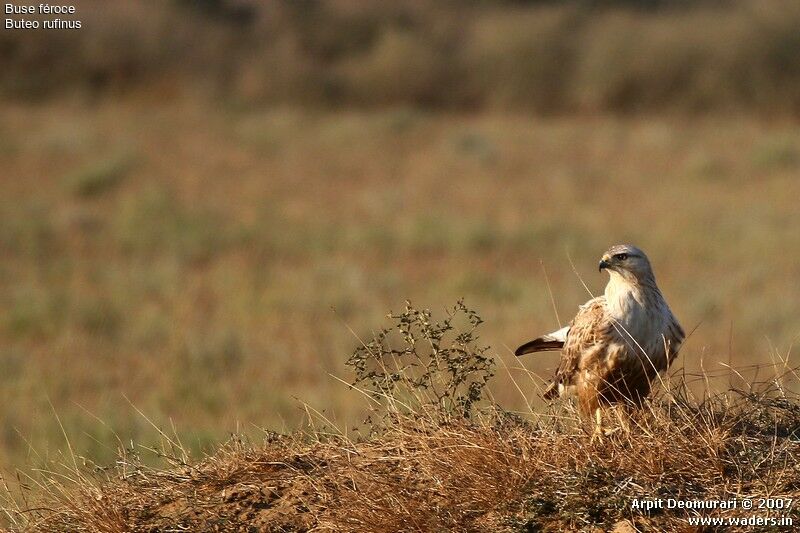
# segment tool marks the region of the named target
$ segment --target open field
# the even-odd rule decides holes
[[[176,426],[188,450],[202,450],[236,432],[296,428],[305,415],[299,399],[346,426],[360,420],[363,399],[328,374],[349,378],[344,362],[362,337],[382,326],[386,312],[402,308],[406,299],[437,311],[461,296],[484,317],[482,339],[505,364],[519,366],[510,353],[519,342],[568,320],[588,293],[601,291],[606,277],[596,272],[597,257],[612,242],[633,241],[648,251],[667,299],[688,332],[697,326],[676,364],[691,374],[705,368],[715,389],[744,385],[724,367],[771,363],[787,356],[800,331],[800,180],[800,130],[795,123],[736,116],[698,119],[584,117],[547,119],[505,114],[435,114],[403,109],[369,112],[310,112],[289,108],[258,111],[208,107],[188,101],[166,105],[130,101],[89,107],[5,105],[0,111],[0,309],[0,463],[5,470],[58,459],[65,446],[59,418],[76,453],[103,464],[114,459],[118,442],[156,443],[158,435],[133,405],[160,427]],[[502,365],[489,387],[498,404],[514,412],[528,409]],[[545,378],[556,364],[557,354],[522,359],[524,366]],[[521,370],[511,370],[536,410],[538,381]]]
[[[766,495],[798,498],[800,410],[796,349],[800,328],[800,7],[796,0],[371,0],[154,0],[136,1],[74,0],[81,31],[0,31],[0,488],[0,525],[35,531],[204,530],[225,525],[371,530],[558,531],[574,529],[681,531],[688,513],[631,513],[631,498],[653,496],[709,499]],[[638,417],[636,430],[592,443],[570,405],[544,405],[539,393],[559,360],[555,352],[514,358],[515,346],[565,323],[607,280],[596,264],[610,244],[632,242],[647,251],[669,305],[689,335],[671,372]],[[370,395],[368,379],[348,388],[367,352],[358,349],[408,305],[431,309],[435,317],[460,299],[484,319],[468,350],[476,369],[494,374],[473,397],[429,398],[457,386]]]

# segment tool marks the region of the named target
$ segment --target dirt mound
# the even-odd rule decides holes
[[[687,531],[691,517],[745,518],[757,513],[765,519],[800,521],[800,512],[794,509],[751,511],[743,509],[642,509],[633,505],[634,500],[666,498],[707,501],[756,499],[768,493],[775,498],[800,498],[800,404],[760,397],[748,397],[733,405],[715,402],[698,405],[650,404],[629,433],[620,432],[594,444],[579,424],[539,420],[533,423],[496,413],[481,420],[430,421],[416,417],[397,418],[381,435],[356,443],[340,437],[310,443],[308,436],[280,437],[256,447],[234,440],[197,464],[158,470],[127,464],[125,476],[89,481],[67,488],[35,514],[28,525],[32,531],[514,531],[617,530]]]

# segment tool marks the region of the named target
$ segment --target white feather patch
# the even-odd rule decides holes
[[[570,328],[570,326],[566,326],[551,333],[544,335],[543,339],[547,341],[556,341],[565,342]]]

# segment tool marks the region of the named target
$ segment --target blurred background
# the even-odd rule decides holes
[[[66,447],[59,420],[76,452],[103,465],[113,460],[119,442],[157,442],[158,434],[133,406],[198,452],[238,431],[291,430],[302,424],[305,402],[346,428],[358,422],[365,401],[329,374],[350,380],[345,361],[359,341],[386,324],[386,312],[402,310],[405,299],[439,313],[462,297],[483,316],[482,339],[502,361],[491,390],[508,410],[527,409],[510,375],[537,407],[537,382],[519,364],[547,379],[558,362],[557,353],[513,359],[515,346],[570,320],[580,303],[602,290],[607,276],[597,273],[597,259],[610,244],[632,241],[648,251],[671,307],[691,335],[675,367],[708,372],[711,386],[724,390],[734,380],[724,366],[746,367],[788,357],[800,330],[800,3],[793,0],[630,0],[626,1],[420,0],[155,0],[75,1],[82,30],[1,30],[0,37],[0,468],[5,471],[57,456]]]

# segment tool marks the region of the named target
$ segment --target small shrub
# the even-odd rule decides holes
[[[96,196],[111,190],[120,184],[127,176],[133,165],[133,158],[129,155],[120,155],[97,161],[68,175],[64,179],[67,189],[77,196],[87,198]]]
[[[770,139],[756,146],[751,153],[751,158],[754,165],[760,169],[769,170],[776,170],[796,168],[800,162],[800,150],[796,142],[790,139],[781,138],[779,139]]]
[[[102,337],[110,339],[116,339],[123,325],[123,313],[119,311],[118,307],[114,302],[107,298],[102,297],[100,298],[90,298],[78,301],[74,310],[76,317],[77,324],[91,336]]]
[[[371,341],[358,347],[347,362],[357,373],[352,385],[369,393],[378,403],[387,407],[390,412],[421,413],[470,418],[482,398],[488,381],[494,374],[494,359],[487,353],[489,348],[475,345],[478,339],[476,331],[483,319],[461,301],[448,310],[443,321],[434,321],[430,310],[414,308],[408,301],[402,313],[388,315],[395,324],[378,332]]]

